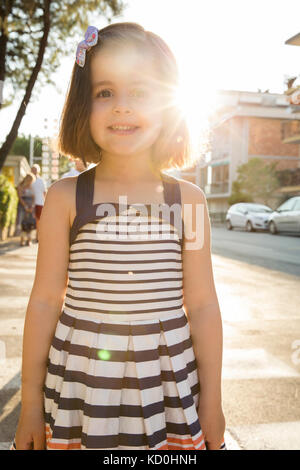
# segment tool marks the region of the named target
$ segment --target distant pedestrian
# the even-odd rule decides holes
[[[42,177],[40,177],[40,167],[38,164],[34,164],[31,169],[32,173],[36,176],[36,179],[32,186],[32,188],[34,192],[35,198],[35,207],[36,229],[36,240],[34,241],[38,242],[38,234],[39,222],[44,204],[46,193],[46,189],[44,181]]]
[[[35,209],[35,199],[34,192],[32,186],[36,179],[34,173],[28,173],[24,178],[19,184],[17,188],[18,195],[19,199],[18,210],[18,225],[21,229],[20,242],[20,246],[24,246],[26,241],[26,245],[30,247],[32,240],[32,231],[36,228]]]
[[[61,178],[69,177],[73,176],[77,176],[83,171],[87,169],[87,168],[81,159],[71,159],[72,164],[71,169],[67,172],[63,174]]]

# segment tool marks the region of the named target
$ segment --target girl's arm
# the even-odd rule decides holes
[[[70,182],[58,181],[49,188],[40,221],[39,230],[39,242],[35,278],[26,313],[23,342],[22,379],[22,409],[43,404],[43,388],[46,371],[48,354],[51,342],[61,310],[67,285],[67,271],[69,255],[69,232],[70,224],[69,220],[70,208]]]
[[[219,448],[222,442],[225,429],[225,422],[222,410],[221,383],[222,357],[223,340],[222,335],[222,320],[214,282],[211,255],[211,230],[206,199],[202,190],[195,185],[182,181],[181,185],[185,231],[183,254],[183,287],[184,307],[189,320],[191,334],[197,365],[200,387],[199,415],[202,429],[206,435],[206,440],[210,442],[211,448]]]

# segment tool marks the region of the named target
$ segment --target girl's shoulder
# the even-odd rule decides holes
[[[76,188],[79,175],[75,176],[65,177],[58,180],[51,184],[47,191],[46,198],[51,196],[53,200],[59,203],[64,205],[69,214],[70,226],[71,226],[76,214]]]
[[[48,191],[51,191],[53,194],[56,193],[64,194],[67,197],[72,197],[72,195],[76,189],[76,187],[78,176],[73,176],[69,177],[65,177],[58,180],[54,182],[49,186]]]

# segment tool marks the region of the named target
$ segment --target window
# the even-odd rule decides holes
[[[294,205],[295,205],[295,199],[289,199],[280,206],[279,205],[278,210],[283,211],[288,211],[292,210]]]
[[[300,211],[300,199],[296,200],[296,203],[294,208],[292,209],[295,210]]]

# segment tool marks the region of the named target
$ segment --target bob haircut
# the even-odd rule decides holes
[[[163,111],[163,124],[161,132],[153,147],[152,160],[153,169],[159,171],[165,169],[183,169],[191,167],[195,164],[190,152],[190,138],[186,122],[179,109],[174,103],[174,98],[172,91],[178,86],[178,69],[175,57],[167,45],[158,35],[146,30],[137,23],[124,22],[109,25],[98,31],[98,43],[86,52],[86,58],[84,67],[80,67],[75,63],[72,71],[72,75],[62,113],[57,144],[59,153],[81,159],[85,165],[89,163],[98,163],[101,159],[101,149],[94,141],[91,135],[89,121],[92,103],[91,66],[92,57],[105,46],[116,46],[118,50],[131,46],[145,57],[150,58],[159,81],[169,96],[168,104]]]

